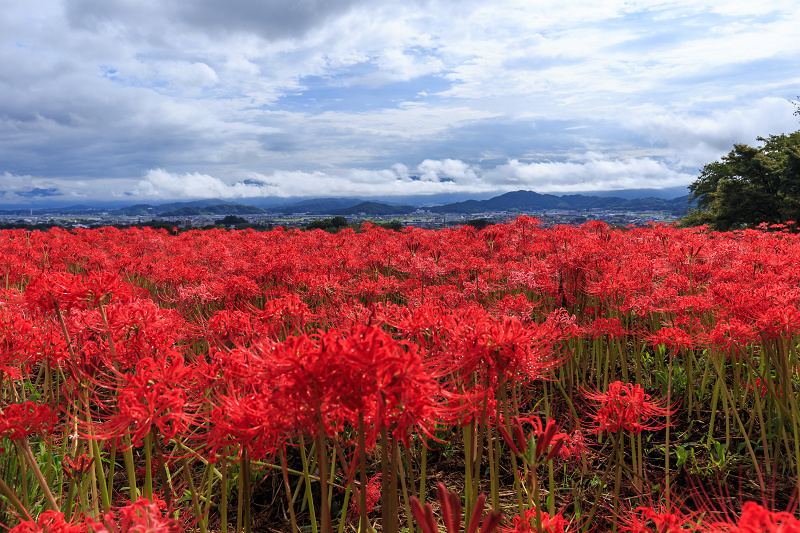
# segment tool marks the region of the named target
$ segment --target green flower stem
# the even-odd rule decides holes
[[[501,438],[499,437],[497,428],[493,424],[489,424],[487,428],[489,435],[489,440],[487,448],[488,452],[490,475],[490,489],[492,505],[492,509],[499,509],[499,472],[500,442]]]
[[[524,512],[525,510],[521,483],[517,461],[517,457],[515,453],[510,453],[512,466],[512,472],[514,476],[514,492],[516,495],[519,516],[524,516]],[[510,434],[512,433],[511,422],[511,418],[509,410],[509,405],[506,387],[502,387],[500,390],[500,402],[502,405],[504,413],[504,420],[506,431]]]
[[[244,517],[244,533],[251,533],[252,524],[251,513],[252,505],[251,474],[251,462],[246,449],[243,453],[244,464],[243,465],[243,476],[245,491],[244,504],[245,502]]]
[[[304,440],[302,434],[299,436],[300,442],[300,449],[303,466],[303,473],[305,481],[305,490],[306,488],[305,497],[309,510],[312,529],[312,533],[318,533],[318,528],[314,504],[312,494],[310,468],[308,457],[306,453]]]
[[[201,533],[206,533],[210,510],[213,501],[214,471],[213,465],[210,462],[206,467],[204,478],[206,482],[205,507],[204,507],[200,525]]]
[[[330,510],[328,484],[328,469],[326,438],[324,431],[324,425],[320,411],[317,408],[318,425],[316,438],[317,452],[317,461],[321,486],[320,493],[321,533],[332,533]]]
[[[590,512],[583,526],[582,531],[584,533],[588,533],[591,527],[593,518],[596,513],[602,499],[598,494]],[[606,483],[612,467],[617,461],[613,461],[609,460],[598,488],[598,491],[601,490]],[[602,457],[605,446],[597,454]]]
[[[535,527],[534,531],[538,532],[542,531],[542,513],[540,503],[540,498],[537,466],[535,463],[531,465],[530,472],[532,487],[532,503],[536,511],[533,518],[534,522],[532,525]]]
[[[12,504],[21,518],[27,518],[28,520],[33,519],[27,509],[17,497],[15,493],[6,484],[0,476],[0,493],[6,497]]]
[[[739,415],[736,409],[732,409],[732,413],[739,426],[741,434],[744,440],[752,461],[759,483],[762,494],[766,494],[766,490],[763,477],[756,456],[749,438]],[[715,368],[720,378],[717,382],[722,383],[721,388],[723,400],[729,405],[730,401],[728,397],[728,391],[723,378],[721,369],[718,361],[714,358]]]
[[[221,476],[221,492],[219,509],[221,524],[220,529],[220,533],[227,533],[228,525],[228,518],[227,514],[228,508],[228,462],[227,449],[225,449],[222,457]],[[291,497],[289,497],[290,503],[290,509],[293,515],[293,508],[291,505]],[[293,533],[298,533],[297,531],[293,531]]]
[[[398,486],[398,474],[399,466],[396,457],[395,449],[398,445],[391,432],[387,430],[390,462],[389,489],[389,493],[388,506],[391,512],[390,519],[388,524],[381,524],[386,533],[398,533],[399,525],[397,521],[399,517],[398,508],[399,503]]]
[[[285,454],[285,446],[281,444],[278,449],[280,460],[282,465],[283,479],[287,497],[287,501],[293,533],[299,533],[299,530],[295,513],[290,483],[289,483],[287,462]],[[227,533],[226,528],[226,519],[222,522],[225,524],[222,529],[221,533]]]
[[[125,447],[123,454],[128,480],[130,499],[132,503],[138,500],[139,494],[136,484],[135,466],[133,456],[133,448],[129,432],[125,431],[124,440]]]
[[[191,469],[189,468],[188,459],[184,457],[183,459],[184,473],[191,497],[193,511],[196,518],[200,520],[202,516],[197,493],[194,482]]]
[[[101,503],[105,512],[111,507],[109,493],[107,489],[106,480],[104,474],[99,444],[96,440],[92,439],[90,442],[90,448],[94,457],[93,472],[93,483],[95,486],[99,486]]]
[[[110,495],[113,494],[113,482],[115,473],[116,461],[116,456],[117,450],[116,439],[111,439],[111,448],[109,458],[109,467],[108,472],[106,476],[106,494],[110,499]]]
[[[420,438],[421,446],[420,471],[420,481],[419,490],[417,497],[420,502],[424,502],[426,493],[427,467],[428,446],[425,438],[421,436]]]
[[[64,506],[65,514],[71,516],[75,514],[73,510],[75,491],[78,487],[74,478],[70,480],[68,485],[67,492],[66,505]]]
[[[474,470],[472,479],[473,485],[470,495],[470,499],[465,499],[464,508],[464,521],[468,524],[471,519],[471,515],[480,490],[481,472],[481,467],[484,444],[484,435],[487,434],[487,421],[488,393],[485,393],[477,435],[475,436],[476,450],[474,461]]]
[[[245,471],[243,462],[244,458],[245,450],[242,450],[240,460],[239,458],[238,479],[238,493],[237,510],[236,529],[236,533],[240,533],[242,530],[242,517],[245,503],[244,490],[245,492],[244,479]]]
[[[26,466],[26,462],[22,455],[22,451],[17,445],[16,449],[17,453],[17,464],[18,474],[21,481],[23,498],[23,503],[26,508],[31,508],[30,501],[30,496],[28,488],[28,474]]]
[[[152,501],[153,499],[152,461],[152,432],[148,432],[144,438],[145,464],[145,472],[144,493],[148,500]]]
[[[359,412],[359,426],[358,443],[359,463],[360,479],[359,502],[360,519],[359,524],[359,533],[363,533],[369,522],[367,517],[366,504],[366,485],[367,485],[365,431],[365,426],[363,412]]]
[[[767,428],[764,420],[763,408],[764,400],[761,395],[761,391],[756,387],[754,387],[754,401],[756,409],[756,412],[761,433],[761,439],[763,443],[763,447],[765,471],[769,472],[772,470],[767,433]]]
[[[473,452],[474,448],[473,440],[475,432],[475,422],[473,418],[468,424],[464,425],[462,431],[464,448],[465,464],[465,477],[464,484],[465,502],[468,502],[472,500],[472,491],[473,483],[472,479],[473,473],[473,466],[474,456]],[[469,506],[464,505],[468,510]]]
[[[666,507],[670,508],[671,492],[671,487],[670,483],[671,479],[670,468],[670,439],[671,417],[671,409],[668,409],[666,415],[665,440],[665,489]],[[674,354],[668,357],[667,400],[667,406],[672,406],[672,383]],[[619,448],[622,448],[621,443]],[[617,493],[617,498],[620,496]]]
[[[411,510],[409,497],[403,465],[399,465],[400,467],[396,470],[399,474],[404,505],[407,522],[408,532],[412,533],[414,530],[413,516]],[[400,456],[401,452],[399,442],[394,447],[395,462],[399,464],[402,459]],[[406,455],[404,451],[403,453],[404,457]]]
[[[341,514],[338,529],[338,533],[343,533],[347,520],[347,510],[349,506],[351,497],[352,483],[348,483],[346,486],[345,491]],[[294,528],[293,529],[293,533],[298,533]],[[409,532],[413,533],[413,529]]]
[[[36,478],[45,497],[48,507],[54,511],[58,511],[58,505],[37,463],[26,438],[23,438],[16,441],[21,450],[23,456],[28,465]]]
[[[173,488],[170,475],[165,463],[162,449],[156,426],[151,426],[152,443],[155,449],[158,469],[167,508],[171,510],[172,502]]]

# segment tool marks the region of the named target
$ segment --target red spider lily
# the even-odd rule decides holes
[[[367,514],[371,513],[380,500],[381,492],[381,474],[379,473],[369,478],[366,489],[366,510]],[[355,521],[358,517],[360,513],[360,489],[354,489],[354,497],[351,501],[348,517],[349,521]]]
[[[276,391],[267,386],[256,392],[249,392],[245,390],[219,391],[214,399],[214,406],[206,415],[207,433],[203,436],[210,451],[211,461],[215,461],[215,453],[226,446],[235,445],[240,454],[246,450],[249,457],[257,459],[272,455],[287,434],[294,429],[293,421],[276,415],[284,407],[276,396]]]
[[[178,533],[184,530],[178,520],[165,516],[164,503],[159,500],[151,501],[144,497],[140,497],[136,502],[110,511],[104,515],[102,523],[91,523],[92,530],[96,533]]]
[[[84,283],[89,294],[88,306],[95,307],[100,304],[106,305],[112,303],[125,303],[143,296],[145,291],[126,282],[115,272],[101,270],[99,271],[90,271],[85,278]]]
[[[758,336],[751,324],[746,323],[736,318],[730,318],[726,320],[721,320],[716,323],[713,329],[706,334],[706,342],[712,347],[723,350],[730,353],[734,356],[738,356],[739,352],[748,345],[757,340]]]
[[[653,421],[653,417],[659,417],[674,413],[674,409],[667,408],[662,402],[651,401],[651,395],[645,394],[640,385],[615,381],[609,385],[608,393],[584,393],[585,398],[598,404],[592,415],[593,423],[593,431],[599,433],[603,431],[614,432],[627,431],[637,434],[644,430],[653,431],[665,428],[666,424]]]
[[[761,398],[764,398],[772,390],[774,390],[775,397],[779,398],[783,398],[783,392],[780,386],[774,383],[774,380],[770,381],[765,380],[757,376],[752,384],[748,383],[745,385],[747,389],[759,392]]]
[[[792,337],[797,332],[800,327],[800,309],[798,309],[796,303],[782,303],[777,305],[772,305],[757,317],[756,325],[765,337],[770,338],[775,338],[782,334],[788,339]]]
[[[563,460],[575,460],[583,457],[587,453],[588,447],[583,434],[578,428],[570,434],[566,435],[563,439],[563,444],[558,451],[559,458]]]
[[[676,351],[693,349],[696,343],[692,335],[682,329],[674,327],[662,327],[654,334],[650,336],[650,343],[655,347],[659,345],[663,345]]]
[[[0,305],[0,374],[4,373],[12,379],[16,380],[21,378],[20,366],[24,363],[31,364],[32,354],[31,344],[35,333],[33,325],[30,320],[15,308],[8,305]]]
[[[619,339],[626,335],[627,332],[622,328],[619,318],[615,317],[610,318],[599,318],[594,320],[589,327],[589,331],[594,339],[601,338],[606,336],[610,339]]]
[[[744,503],[741,514],[736,523],[728,522],[717,522],[710,525],[706,530],[710,533],[800,533],[800,520],[792,513],[785,511],[770,511],[758,503],[750,501]]]
[[[372,448],[382,427],[388,427],[397,438],[407,441],[413,428],[432,434],[434,421],[442,420],[437,400],[441,395],[440,387],[423,365],[422,355],[415,344],[396,340],[380,328],[358,325],[347,331],[333,329],[311,335],[292,336],[279,343],[256,343],[250,350],[236,349],[227,354],[221,351],[220,367],[223,375],[213,387],[219,393],[208,421],[208,443],[213,447],[232,441],[267,454],[277,444],[283,434],[307,430],[315,436],[320,429],[332,437],[348,425],[356,428],[361,414],[367,427],[366,445]]]
[[[250,342],[254,336],[254,331],[252,321],[252,316],[247,312],[236,310],[219,310],[209,320],[207,326],[208,330],[207,335],[210,341],[217,340],[221,342],[230,342],[235,345],[242,346]]]
[[[39,515],[38,520],[27,520],[10,529],[8,533],[87,533],[87,524],[84,518],[80,515],[73,520],[66,521],[64,513],[48,510]]]
[[[559,513],[551,516],[548,512],[541,512],[538,517],[541,522],[541,527],[537,528],[534,524],[537,518],[537,512],[536,508],[526,509],[523,518],[516,514],[513,519],[513,527],[500,529],[501,533],[565,533],[570,523]]]
[[[455,370],[464,378],[479,370],[485,371],[491,384],[508,379],[524,379],[530,381],[546,376],[564,362],[554,356],[552,346],[560,337],[560,328],[552,326],[550,322],[544,325],[531,324],[525,325],[519,319],[512,317],[494,317],[475,305],[458,313],[450,335],[448,350],[454,359]]]
[[[456,325],[453,312],[447,309],[440,304],[429,302],[415,308],[402,307],[391,304],[385,305],[376,305],[375,310],[375,319],[380,323],[385,323],[398,330],[402,333],[403,337],[413,341],[430,352],[442,350],[449,337],[451,332]]]
[[[99,383],[118,391],[114,401],[116,408],[112,414],[99,413],[92,418],[96,420],[108,419],[94,427],[92,431],[86,433],[87,438],[119,438],[130,430],[133,444],[138,447],[154,425],[167,441],[185,431],[194,417],[195,403],[191,398],[188,391],[195,380],[196,373],[195,369],[185,366],[182,355],[176,351],[169,354],[163,354],[158,359],[146,358],[137,363],[134,371],[126,373],[113,371],[110,375],[116,377],[116,383]],[[102,398],[100,403],[108,405],[110,401]]]
[[[532,311],[542,302],[531,302],[524,294],[507,294],[493,306],[494,311],[499,315],[513,316],[526,323],[530,322],[530,318]]]
[[[444,522],[446,533],[459,533],[461,526],[462,507],[459,495],[455,492],[448,492],[443,483],[437,483],[437,493]],[[477,499],[471,515],[470,522],[465,529],[466,533],[490,533],[497,529],[503,517],[500,512],[491,510],[484,519],[483,514],[486,498],[484,494],[480,494]],[[411,497],[411,504],[412,514],[424,533],[438,533],[439,531],[430,503],[426,503],[424,509],[416,497]]]
[[[315,318],[306,303],[302,301],[298,295],[292,294],[264,302],[263,310],[257,313],[254,320],[254,329],[263,336],[276,339],[283,338],[302,330],[307,321]]]
[[[89,471],[94,462],[94,457],[89,457],[85,453],[77,456],[73,459],[68,456],[63,457],[62,469],[66,478],[78,480]]]
[[[160,309],[153,301],[136,298],[123,302],[114,301],[99,309],[75,309],[61,315],[67,332],[66,337],[57,320],[47,320],[45,326],[34,339],[38,350],[45,350],[49,358],[58,361],[68,359],[65,355],[71,349],[76,355],[75,360],[68,360],[68,369],[76,378],[84,375],[91,379],[98,373],[129,370],[140,360],[149,357],[157,358],[162,354],[174,351],[174,346],[185,342],[188,338],[189,328],[173,309]],[[70,341],[68,348],[67,337]]]
[[[12,440],[17,440],[25,438],[31,435],[39,435],[52,432],[57,422],[57,414],[45,405],[41,405],[28,401],[21,403],[8,405],[0,411],[0,439],[7,437]]]
[[[548,461],[556,456],[569,436],[559,431],[556,422],[550,418],[544,427],[537,416],[523,418],[516,417],[512,418],[512,429],[514,433],[513,439],[503,424],[498,426],[502,437],[514,454],[523,457],[527,457],[529,463],[538,464],[541,460]],[[533,430],[526,439],[522,426],[522,422],[530,422],[533,426]]]
[[[23,296],[26,303],[33,309],[39,309],[45,312],[54,311],[57,307],[63,311],[76,307],[85,307],[91,297],[89,289],[83,282],[80,276],[59,272],[52,272],[32,279],[26,288]]]
[[[383,425],[397,432],[395,436],[406,441],[409,429],[415,426],[432,427],[438,408],[435,402],[439,394],[439,387],[423,366],[422,355],[416,345],[394,339],[381,329],[365,326],[354,326],[348,333],[332,330],[311,336],[291,337],[282,343],[274,345],[265,355],[269,357],[267,367],[279,381],[280,387],[278,394],[283,398],[287,417],[294,417],[297,429],[317,428],[316,413],[318,409],[329,432],[347,422],[353,425],[357,423],[359,413],[363,413],[365,421],[374,428],[367,437],[368,441],[374,440]]]
[[[707,529],[699,524],[700,512],[685,513],[677,507],[668,509],[661,505],[654,506],[641,506],[631,511],[628,516],[619,522],[619,533],[674,533],[695,531],[701,533]]]

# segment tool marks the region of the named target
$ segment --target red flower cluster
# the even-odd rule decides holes
[[[556,457],[564,444],[570,438],[567,434],[560,432],[556,423],[553,419],[549,419],[544,427],[538,416],[532,416],[523,418],[515,417],[512,421],[513,439],[503,424],[499,424],[498,428],[502,437],[513,453],[517,455],[526,457],[529,463],[536,464],[543,460],[548,461]],[[527,422],[533,425],[533,429],[526,439],[522,426],[522,422]],[[532,448],[529,443],[533,443]]]
[[[605,431],[614,433],[625,431],[637,434],[644,430],[652,431],[665,428],[667,424],[654,421],[654,417],[661,417],[675,412],[660,402],[651,400],[651,396],[645,393],[640,385],[615,381],[609,385],[608,393],[585,393],[585,398],[596,403],[592,416],[593,430],[598,433]]]
[[[800,272],[793,258],[800,257],[800,235],[747,230],[724,235],[657,225],[620,232],[600,223],[540,228],[536,220],[521,216],[514,225],[498,225],[479,232],[471,228],[390,232],[376,226],[337,234],[282,229],[270,232],[192,231],[174,235],[150,229],[30,232],[0,231],[0,254],[5,264],[5,283],[0,283],[0,382],[11,390],[48,385],[47,406],[29,402],[2,406],[0,438],[50,437],[53,428],[77,426],[80,437],[101,440],[130,435],[136,448],[150,434],[161,448],[223,455],[223,461],[264,458],[285,444],[289,450],[308,434],[326,433],[321,446],[339,446],[335,454],[349,455],[363,420],[365,445],[371,450],[383,428],[407,446],[414,432],[439,440],[457,423],[475,430],[475,451],[488,425],[496,425],[511,450],[532,463],[579,456],[585,449],[584,433],[559,428],[553,420],[517,419],[506,431],[501,391],[518,413],[537,408],[530,392],[573,356],[560,384],[570,395],[614,349],[617,366],[628,350],[664,345],[681,355],[674,362],[698,361],[702,349],[708,356],[793,358],[800,328]],[[634,384],[615,381],[608,390],[587,392],[593,432],[633,432],[663,428],[672,408]],[[766,413],[795,392],[796,374],[793,365],[771,385],[764,369],[741,365],[742,382],[764,396]],[[170,528],[147,502],[138,502],[114,512],[100,531]],[[730,532],[794,527],[788,517],[749,506],[738,524],[718,525]],[[23,527],[67,532],[73,525],[57,513],[44,513]],[[677,528],[669,512],[655,508],[638,513],[642,527]],[[93,467],[89,459],[64,457],[65,479],[79,477]],[[544,530],[561,531],[565,521],[558,515],[545,518]],[[455,500],[447,496],[446,528],[455,528]],[[780,465],[783,443],[763,445],[776,453],[772,463]],[[425,527],[433,528],[432,514],[421,508]],[[96,460],[108,465],[108,445]],[[783,365],[770,365],[769,372],[783,372]],[[565,407],[554,401],[553,413]]]
[[[523,518],[516,514],[513,519],[513,528],[500,528],[501,533],[565,533],[570,523],[559,513],[552,515],[546,512],[541,512],[539,516],[542,527],[538,528],[534,525],[537,512],[536,508],[526,509]]]
[[[49,510],[39,515],[38,520],[25,520],[7,532],[9,533],[87,533],[87,524],[82,516],[77,517],[73,520],[67,521],[63,513]]]
[[[708,533],[800,533],[800,520],[790,512],[784,511],[770,511],[756,502],[749,501],[744,503],[740,517],[736,523],[728,522],[715,522],[708,529]]]
[[[13,440],[21,439],[31,435],[48,433],[54,428],[57,421],[57,415],[47,406],[28,401],[22,403],[9,405],[0,411],[0,439],[7,437]]]
[[[140,497],[136,502],[106,513],[102,523],[92,523],[91,526],[94,533],[178,533],[184,530],[179,521],[168,516],[163,509],[163,502],[155,500],[152,502],[144,497]]]
[[[366,510],[367,514],[371,513],[380,500],[381,478],[381,474],[379,473],[369,478],[366,488]],[[358,518],[360,511],[359,507],[360,503],[360,489],[355,489],[348,514],[348,519],[355,522]]]

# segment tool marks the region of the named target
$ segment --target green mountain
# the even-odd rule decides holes
[[[271,212],[284,214],[299,213],[322,214],[332,214],[339,210],[345,210],[362,202],[362,200],[353,198],[316,198],[299,202],[271,207],[267,209]]]
[[[430,211],[438,213],[448,213],[471,214],[492,211],[521,212],[551,210],[580,210],[597,209],[639,212],[644,211],[670,211],[678,213],[684,213],[689,207],[689,195],[669,200],[654,198],[625,199],[618,197],[609,197],[587,196],[578,194],[572,195],[557,196],[550,194],[541,194],[531,191],[514,191],[486,200],[471,200],[439,206],[429,207]]]
[[[187,206],[174,210],[161,212],[158,216],[169,217],[194,216],[238,215],[259,214],[265,213],[265,210],[257,207],[239,204],[217,204],[219,205],[199,206]]]
[[[166,212],[175,211],[187,207],[204,207],[226,205],[235,205],[219,199],[206,199],[183,202],[174,202],[156,205],[146,204],[136,204],[131,206],[109,211],[112,214],[126,216],[137,216],[160,215]]]
[[[365,201],[350,207],[330,212],[330,214],[339,215],[357,215],[363,213],[367,215],[380,216],[411,213],[418,208],[410,205],[392,205],[376,202]]]

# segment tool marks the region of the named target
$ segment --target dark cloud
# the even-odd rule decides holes
[[[222,2],[215,0],[196,0],[188,2],[179,0],[166,3],[169,13],[178,20],[206,30],[213,30],[225,32],[253,32],[268,40],[303,36],[310,30],[324,23],[332,17],[343,14],[360,0],[241,0]]]
[[[356,4],[365,3],[365,0],[231,0],[222,2],[218,0],[165,0],[160,2],[120,0],[73,0],[67,3],[67,15],[72,26],[93,31],[102,31],[114,27],[138,28],[142,35],[147,34],[147,20],[156,25],[163,18],[174,24],[190,27],[201,32],[214,34],[253,33],[267,40],[300,37],[334,17],[344,14]]]

